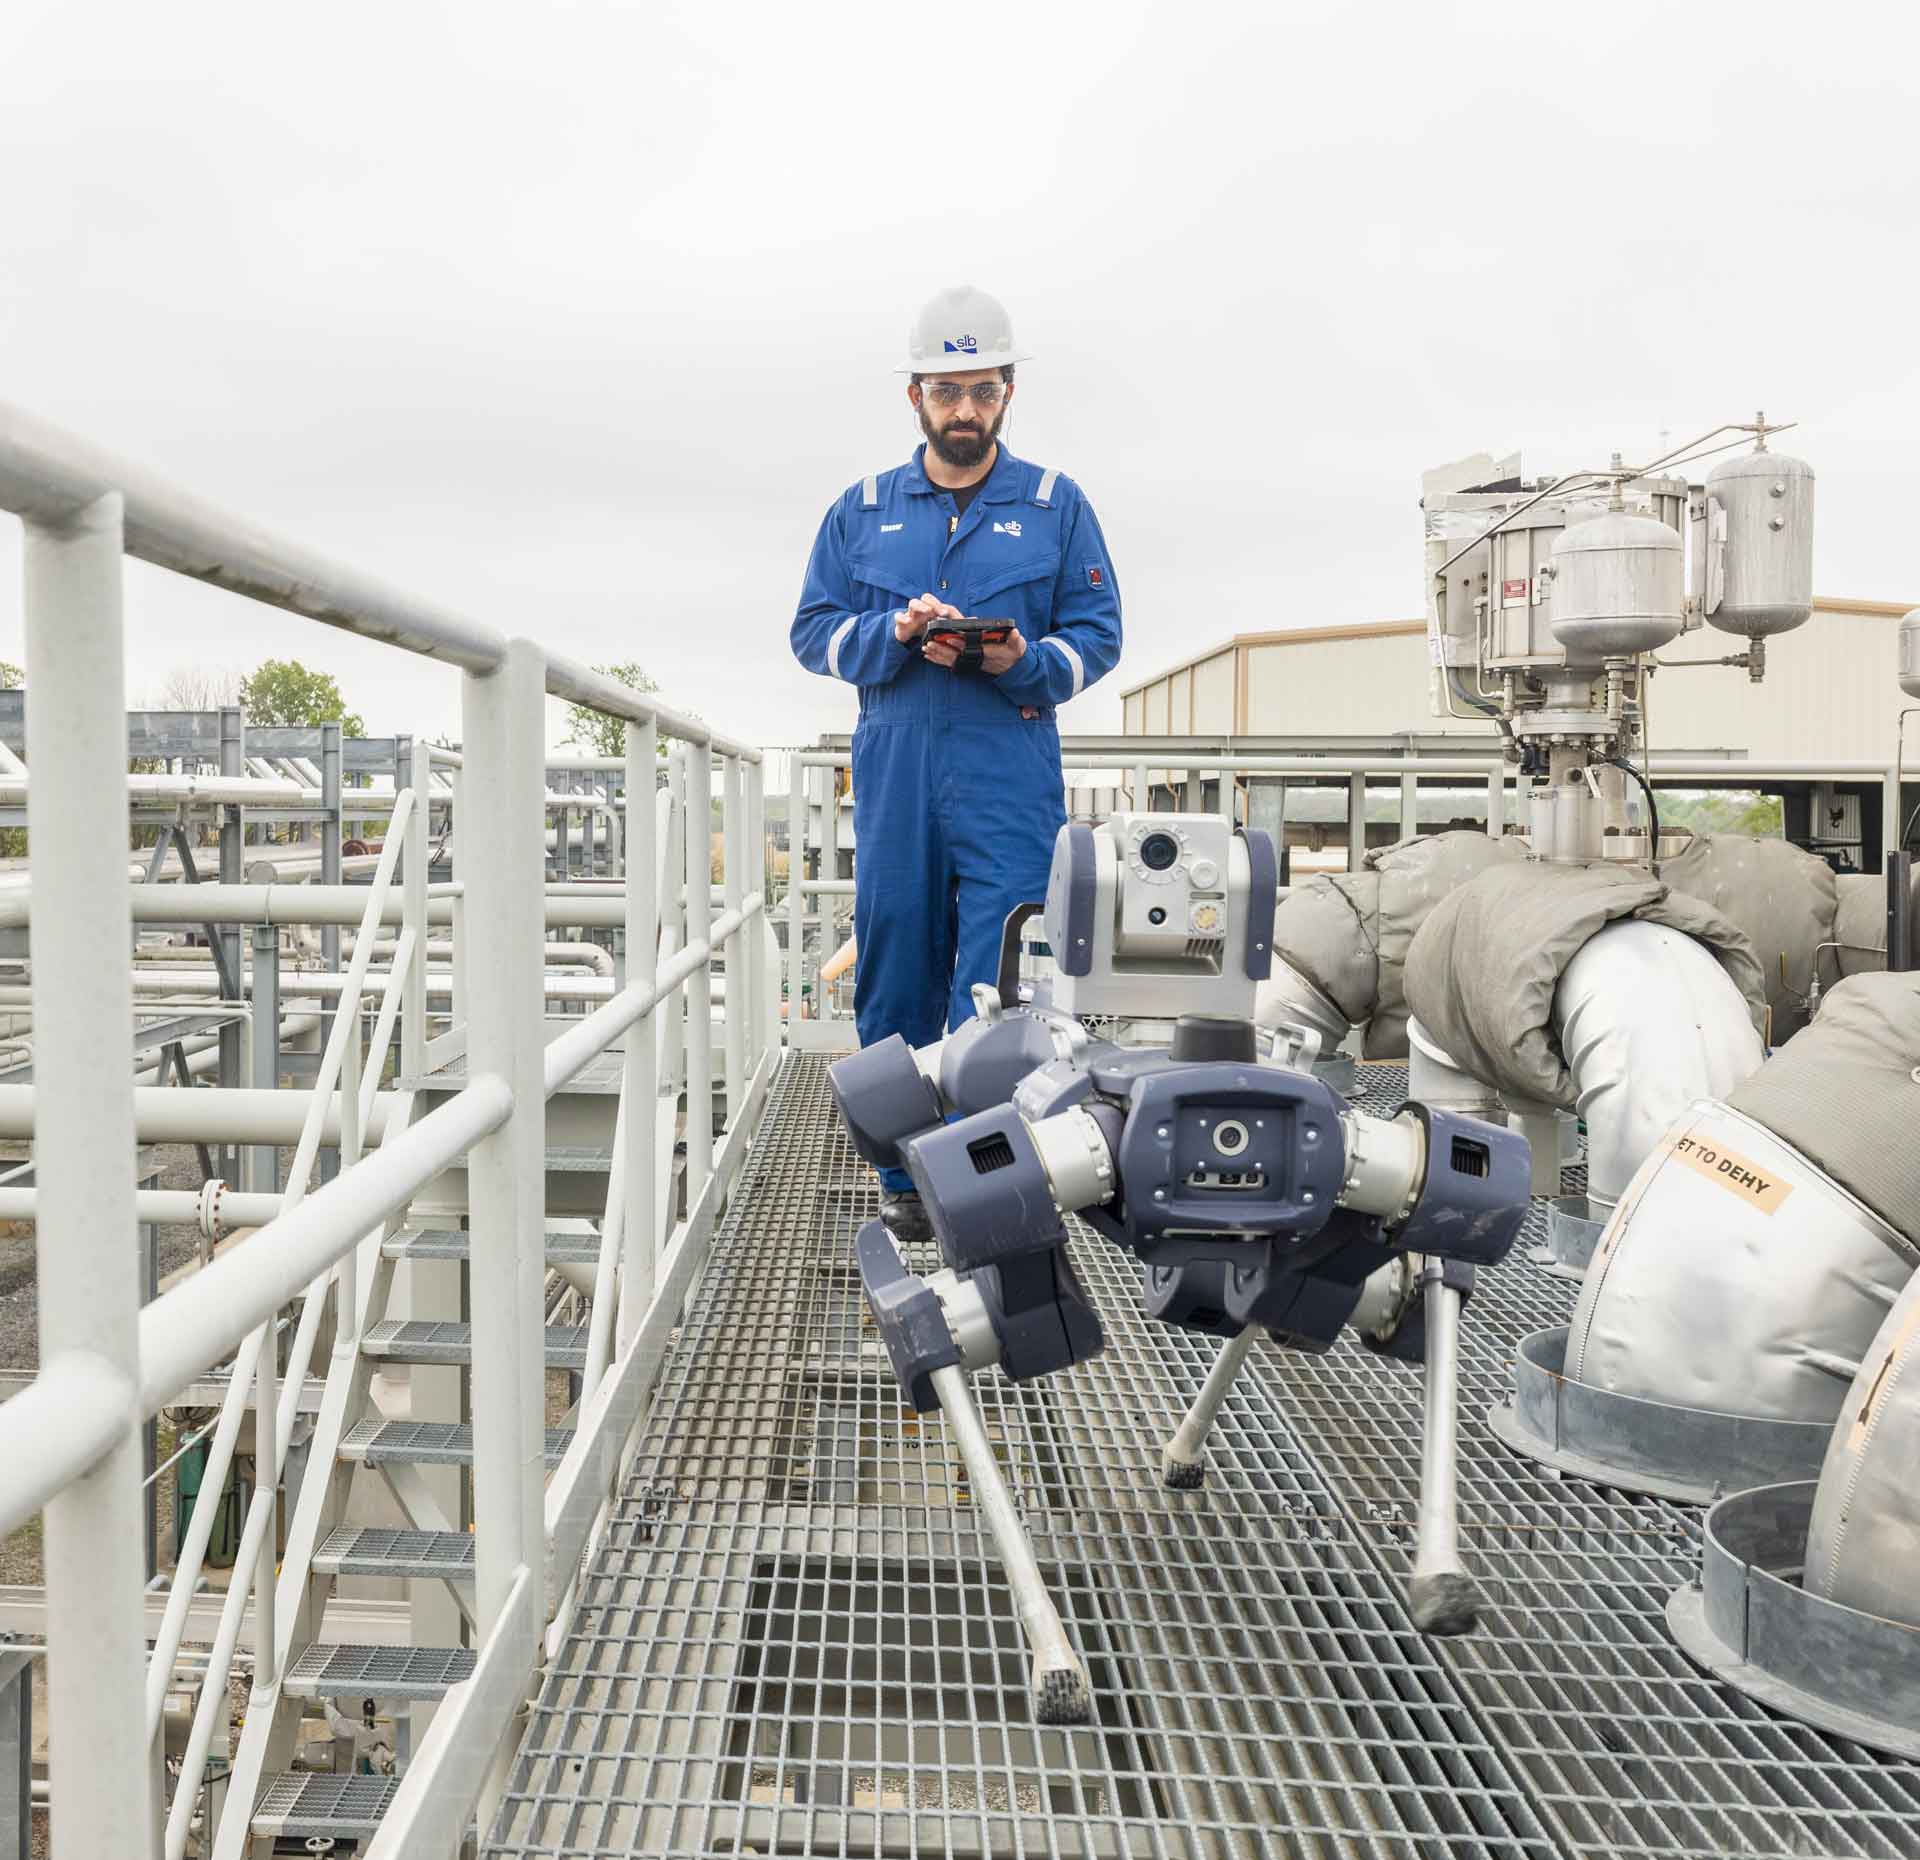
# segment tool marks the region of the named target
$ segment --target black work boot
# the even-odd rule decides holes
[[[898,1193],[882,1190],[879,1216],[897,1242],[929,1241],[934,1237],[932,1224],[921,1196],[911,1190]]]

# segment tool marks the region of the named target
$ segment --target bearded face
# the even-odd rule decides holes
[[[919,426],[933,454],[946,465],[961,470],[976,468],[988,457],[1006,417],[1011,397],[1011,383],[1003,385],[997,370],[933,378],[920,384],[916,407]],[[972,388],[977,382],[1003,389],[995,406],[985,407],[969,392],[951,406],[940,405],[943,396],[936,390],[955,387]]]

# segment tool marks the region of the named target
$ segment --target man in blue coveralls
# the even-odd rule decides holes
[[[1111,563],[1094,511],[1070,478],[1014,457],[998,440],[1014,396],[1014,365],[1021,360],[1005,309],[987,293],[965,286],[941,292],[920,311],[900,370],[926,444],[906,463],[849,487],[827,512],[812,551],[790,641],[804,667],[858,687],[861,712],[852,743],[856,852],[856,1025],[863,1046],[897,1033],[919,1048],[972,1015],[971,987],[995,979],[1004,921],[1017,904],[1042,898],[1065,809],[1056,709],[1110,671],[1121,653],[1121,610]],[[955,648],[925,637],[930,623],[967,616],[1013,621],[1015,630],[974,671],[959,667]],[[905,1171],[882,1172],[882,1216],[900,1239],[929,1238],[929,1221]]]

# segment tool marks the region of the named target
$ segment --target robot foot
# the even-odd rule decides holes
[[[1481,1603],[1480,1593],[1472,1578],[1463,1572],[1453,1571],[1415,1577],[1410,1586],[1410,1605],[1415,1624],[1422,1632],[1444,1637],[1469,1633],[1475,1624]]]
[[[1207,1467],[1204,1458],[1185,1460],[1174,1457],[1172,1449],[1163,1449],[1162,1464],[1162,1482],[1164,1487],[1171,1490],[1198,1490],[1205,1483]]]

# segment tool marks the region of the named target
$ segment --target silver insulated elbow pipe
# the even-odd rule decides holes
[[[1712,953],[1695,938],[1650,921],[1622,920],[1597,931],[1567,963],[1554,997],[1553,1019],[1588,1134],[1588,1200],[1600,1204],[1596,1220],[1617,1202],[1640,1167],[1688,1105],[1701,1098],[1721,1099],[1763,1062],[1764,1050],[1744,1000]]]

